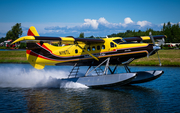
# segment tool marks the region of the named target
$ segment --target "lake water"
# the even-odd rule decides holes
[[[107,112],[140,113],[148,113],[161,112],[159,113],[170,112],[172,113],[176,112],[180,112],[180,67],[150,67],[130,66],[131,70],[134,71],[162,70],[165,72],[161,77],[153,81],[141,84],[132,85],[119,87],[119,88],[93,89],[87,87],[81,84],[69,82],[65,83],[60,81],[61,78],[66,78],[70,71],[72,67],[64,66],[47,66],[42,70],[38,70],[34,69],[31,65],[27,64],[0,64],[0,113],[15,112]],[[119,67],[118,70],[120,72],[125,72],[124,67]],[[83,74],[85,67],[82,67],[81,72]]]

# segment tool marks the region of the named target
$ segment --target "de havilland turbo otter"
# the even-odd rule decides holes
[[[54,37],[40,36],[36,30],[35,27],[31,26],[28,31],[27,36],[21,37],[14,41],[12,44],[21,41],[26,41],[27,45],[26,54],[28,62],[36,69],[43,69],[47,65],[57,66],[60,65],[69,65],[74,66],[68,77],[68,78],[61,80],[76,82],[83,84],[89,87],[95,87],[118,86],[126,84],[141,83],[153,80],[157,78],[164,73],[161,71],[151,71],[131,72],[127,65],[136,59],[149,56],[154,54],[160,50],[160,46],[163,42],[166,37],[165,35],[161,35],[153,36],[150,34],[150,36],[143,36],[124,38],[118,37],[95,39],[79,38],[75,38],[71,36],[63,37]],[[78,71],[80,66],[89,66],[84,76],[78,76]],[[127,73],[117,73],[116,70],[119,65],[124,65],[125,69],[126,69]],[[159,45],[155,45],[155,39],[161,40]],[[90,72],[96,72],[97,75],[90,76]],[[152,40],[152,43],[142,43],[147,40]],[[109,65],[115,65],[114,69],[112,70]],[[103,65],[104,69],[99,68]]]

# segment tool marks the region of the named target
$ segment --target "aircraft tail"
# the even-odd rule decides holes
[[[42,52],[44,44],[43,40],[42,42],[41,39],[40,37],[39,39],[40,36],[37,31],[35,27],[33,26],[31,26],[28,31],[27,34],[27,36],[24,36],[17,39],[13,42],[10,44],[13,44],[21,41],[25,41],[27,42],[26,51],[26,56],[28,61],[34,68],[39,69],[43,69],[45,66],[44,59],[40,57],[39,53]],[[37,38],[38,37],[38,40]]]
[[[37,62],[38,56],[30,55],[32,54],[31,50],[29,50],[27,49],[26,52],[26,56],[28,61],[34,68],[38,69],[42,69],[46,66],[43,64],[38,64]],[[31,26],[28,31],[27,34],[27,36],[40,36],[37,31],[35,27],[33,26]],[[30,47],[34,45],[34,43],[27,43],[27,48],[28,48],[32,48]],[[36,50],[36,48],[33,49]]]

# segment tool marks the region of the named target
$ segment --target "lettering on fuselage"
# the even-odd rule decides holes
[[[126,50],[124,51],[126,52],[130,52],[132,50],[128,49]]]
[[[99,55],[104,56],[105,56],[105,53],[102,53]]]
[[[59,51],[59,54],[62,55],[70,54],[68,50],[64,50],[66,51]]]
[[[94,53],[96,54],[91,54],[96,57],[101,56],[105,56],[105,54],[103,53]],[[84,55],[85,58],[91,57],[91,56],[87,54],[88,55]]]

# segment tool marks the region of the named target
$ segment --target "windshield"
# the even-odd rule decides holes
[[[123,42],[121,39],[117,39],[113,40],[116,44],[119,44]]]

